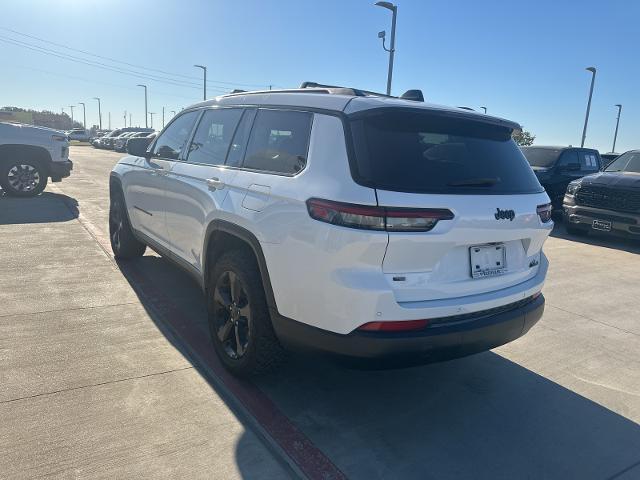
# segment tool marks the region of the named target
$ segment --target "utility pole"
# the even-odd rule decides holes
[[[71,128],[73,128],[74,122],[74,107],[75,106],[71,105],[69,107],[71,110]]]
[[[147,85],[141,84],[136,85],[142,87],[143,87],[145,92],[145,128],[148,128],[148,102],[147,89]]]
[[[102,130],[102,126],[101,107],[101,101],[99,97],[94,97],[94,99],[96,99],[98,103],[99,117],[99,126],[100,130]]]
[[[589,117],[592,98],[593,93],[596,74],[596,67],[589,67],[585,70],[592,72],[592,77],[587,107],[583,132],[581,143],[581,147],[584,147],[586,136]]]
[[[379,32],[378,37],[383,40],[383,49],[389,53],[389,60],[387,84],[386,94],[391,96],[391,88],[393,72],[393,67],[395,51],[395,37],[397,13],[398,7],[392,3],[387,1],[379,1],[375,3],[375,5],[390,10],[392,13],[392,18],[391,41],[389,50],[386,48],[384,43],[386,34],[384,31]]]
[[[618,108],[618,112],[614,137],[613,144],[612,153],[615,153],[615,149],[618,132],[619,125],[622,107],[622,105],[621,104],[617,104],[614,106]]]
[[[204,74],[203,87],[203,100],[205,100],[206,102],[207,96],[206,92],[207,72],[207,67],[202,65],[194,65],[194,67],[202,69]]]
[[[80,103],[78,104],[83,106],[83,126],[85,130],[87,129],[86,122],[86,106],[84,102],[78,102]]]

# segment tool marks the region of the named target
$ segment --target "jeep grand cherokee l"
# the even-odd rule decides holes
[[[603,172],[587,176],[581,179],[570,183],[567,189],[563,205],[566,227],[569,232],[575,234],[585,233],[591,230],[595,230],[620,234],[640,239],[640,150],[633,150],[620,156],[605,168]]]
[[[210,330],[214,348],[226,367],[240,376],[273,368],[286,348],[305,348],[348,357],[425,363],[484,351],[520,337],[540,319],[545,304],[541,291],[549,263],[541,249],[552,228],[549,199],[511,136],[516,123],[459,109],[453,109],[346,88],[316,87],[282,91],[236,93],[195,105],[179,113],[147,148],[144,139],[130,139],[127,156],[114,167],[110,180],[110,239],[116,258],[140,257],[148,246],[188,270],[201,285],[207,300]]]

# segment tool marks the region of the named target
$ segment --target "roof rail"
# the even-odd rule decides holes
[[[391,97],[391,96],[377,92],[370,91],[349,87],[337,86],[321,84],[315,82],[305,81],[300,85],[299,89],[314,88],[320,88],[329,90],[329,93],[334,93],[351,95],[360,96],[372,96],[387,97]]]

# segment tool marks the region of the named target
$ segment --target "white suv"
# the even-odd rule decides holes
[[[293,90],[230,94],[191,107],[178,114],[148,148],[145,139],[131,139],[127,156],[116,165],[111,175],[110,233],[113,250],[118,258],[140,257],[148,246],[189,271],[202,287],[207,300],[211,334],[215,349],[224,364],[236,374],[251,374],[270,368],[280,359],[285,348],[300,347],[359,359],[426,363],[487,350],[520,337],[540,319],[545,304],[541,292],[548,264],[541,249],[553,226],[549,199],[511,136],[518,124],[460,109],[453,109],[351,89],[318,87]]]

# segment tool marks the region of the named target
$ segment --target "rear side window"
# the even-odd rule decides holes
[[[388,111],[371,114],[352,120],[351,127],[354,143],[358,181],[374,188],[414,193],[483,194],[504,194],[537,193],[543,190],[524,156],[511,137],[511,129],[470,120],[452,118],[420,112]]]
[[[195,163],[213,165],[223,165],[237,125],[242,114],[242,109],[215,109],[205,111],[200,121],[193,139],[190,145],[187,161]]]
[[[178,159],[181,152],[187,142],[195,121],[200,112],[198,111],[190,111],[176,118],[158,138],[151,153],[155,157],[170,159]]]
[[[580,165],[580,161],[577,150],[566,150],[562,155],[558,163],[558,167],[565,167],[569,165]]]
[[[596,153],[591,151],[581,151],[579,154],[579,159],[581,167],[581,171],[592,172],[599,171],[600,167],[600,163],[598,157]]]
[[[312,118],[312,114],[307,112],[271,110],[259,110],[253,125],[244,161],[243,167],[258,170],[291,175],[297,173],[303,169],[306,163]]]
[[[533,147],[523,147],[521,149],[527,160],[532,167],[537,167],[548,168],[553,167],[562,152],[562,149],[556,149]]]

